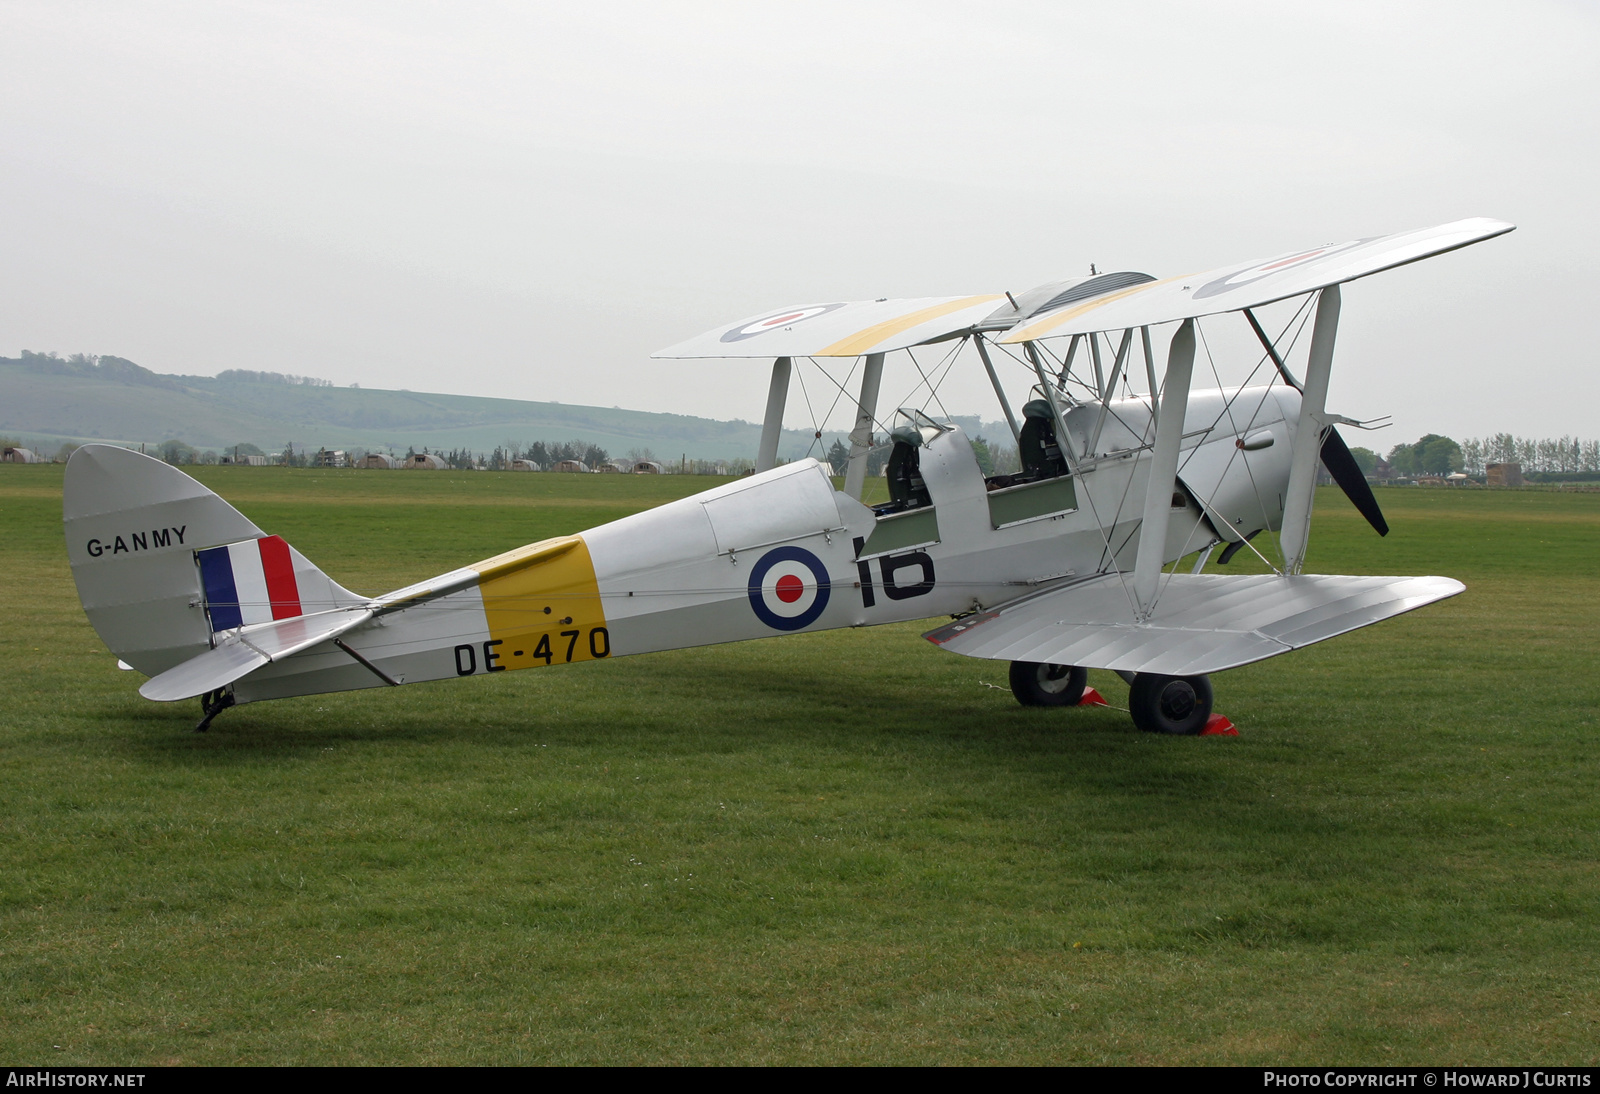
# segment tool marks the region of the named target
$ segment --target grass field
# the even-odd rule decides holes
[[[955,657],[919,640],[917,625],[803,636],[447,683],[255,705],[223,713],[208,735],[190,733],[198,705],[145,703],[85,622],[73,590],[60,533],[60,468],[0,466],[0,1060],[9,1063],[1595,1063],[1600,1057],[1600,811],[1596,711],[1600,709],[1600,495],[1382,490],[1393,533],[1379,540],[1337,494],[1320,495],[1309,568],[1328,572],[1450,574],[1469,584],[1464,596],[1357,634],[1216,678],[1217,706],[1240,726],[1239,738],[1158,738],[1137,732],[1118,709],[1023,710],[1005,689],[1005,666]],[[373,593],[545,536],[572,532],[708,485],[693,478],[214,469],[198,477],[352,588]],[[1127,688],[1099,672],[1090,681],[1121,705]]]

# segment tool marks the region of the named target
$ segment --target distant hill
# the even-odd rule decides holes
[[[405,451],[466,449],[486,453],[507,442],[584,440],[620,456],[631,449],[651,449],[660,460],[754,458],[761,434],[759,423],[556,403],[360,388],[341,388],[317,379],[235,370],[212,377],[163,375],[116,356],[66,358],[25,352],[21,358],[0,358],[0,433],[21,436],[51,450],[61,443],[97,440],[150,445],[174,438],[197,448],[219,450],[245,442],[274,453],[290,442],[309,447]],[[809,432],[786,430],[779,455],[787,459],[803,455],[814,439]],[[842,434],[828,433],[825,444]]]

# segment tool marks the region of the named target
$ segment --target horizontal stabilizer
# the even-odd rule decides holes
[[[1473,218],[1421,230],[1323,245],[1201,272],[1142,283],[1027,318],[998,339],[1002,343],[1020,343],[1044,338],[1145,326],[1256,307],[1431,257],[1512,231],[1515,225],[1487,218]]]
[[[375,613],[369,608],[354,610],[340,610],[283,619],[219,633],[214,647],[148,680],[140,689],[140,694],[149,700],[172,701],[204,694],[225,687],[258,668],[339,636],[370,620]]]
[[[1040,594],[1005,608],[966,617],[923,635],[948,651],[975,657],[1182,676],[1211,673],[1255,662],[1336,636],[1460,593],[1465,586],[1445,577],[1174,574],[1165,578],[1151,619],[1139,623],[1124,575],[1110,574]]]

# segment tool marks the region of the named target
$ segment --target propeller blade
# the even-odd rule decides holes
[[[1322,463],[1356,508],[1380,536],[1387,536],[1389,528],[1370,486],[1350,450],[1335,428],[1329,427],[1325,435],[1321,449]]]

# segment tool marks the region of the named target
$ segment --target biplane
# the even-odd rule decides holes
[[[1007,662],[1015,698],[1034,707],[1077,705],[1091,668],[1116,672],[1129,682],[1132,719],[1144,731],[1196,734],[1212,712],[1211,674],[1298,649],[1462,592],[1450,577],[1344,576],[1303,573],[1319,463],[1381,535],[1388,530],[1378,504],[1337,427],[1364,425],[1325,408],[1344,283],[1513,231],[1511,223],[1473,218],[1423,230],[1329,244],[1181,276],[1099,271],[1017,293],[816,303],[772,310],[715,329],[653,355],[665,359],[742,358],[772,360],[769,394],[754,474],[572,536],[532,543],[377,597],[353,593],[176,467],[118,447],[85,444],[70,458],[63,491],[66,540],[80,599],[96,631],[124,664],[148,676],[139,693],[154,701],[201,698],[203,730],[219,711],[238,703],[488,674],[819,630],[950,617],[923,636],[942,651]],[[878,413],[886,358],[940,352],[945,372],[964,359],[985,372],[1019,453],[1019,471],[986,475],[967,434],[928,400]],[[849,369],[844,382],[828,374],[854,420],[842,490],[817,458],[777,459],[792,373],[832,365]],[[1254,368],[1237,385],[1193,385],[1200,322],[1243,324],[1260,346]],[[862,503],[870,455],[887,449],[887,502]],[[1217,548],[1219,565],[1248,549],[1266,565],[1265,574],[1202,572]],[[1295,315],[1272,336],[1258,312],[1275,304]],[[1264,530],[1279,533],[1271,558],[1251,541]]]

